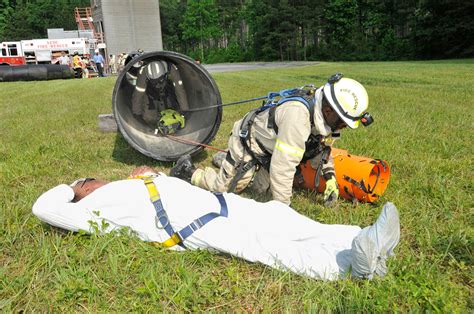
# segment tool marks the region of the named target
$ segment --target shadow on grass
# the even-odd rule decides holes
[[[474,263],[473,252],[473,247],[472,242],[469,238],[467,230],[465,230],[459,227],[455,227],[455,230],[450,230],[450,233],[440,234],[436,235],[433,240],[433,247],[436,252],[444,253],[445,256],[448,255],[450,256],[458,262],[460,262],[466,265],[471,265]],[[442,262],[449,266],[451,259],[447,258],[443,258]]]
[[[117,161],[130,165],[140,166],[145,165],[153,167],[166,168],[171,168],[174,164],[174,162],[169,162],[159,161],[152,158],[144,155],[139,152],[129,145],[127,141],[123,137],[120,133],[117,133],[114,145],[114,149],[112,153],[112,157]],[[197,163],[205,160],[208,156],[208,151],[202,150],[193,157],[193,161]]]

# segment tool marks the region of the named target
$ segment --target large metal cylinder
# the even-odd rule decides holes
[[[189,111],[201,108],[205,108],[221,104],[221,97],[215,82],[209,74],[203,67],[184,55],[173,52],[160,51],[147,53],[137,56],[130,61],[120,73],[115,85],[112,98],[114,116],[120,131],[128,143],[134,148],[145,155],[161,161],[174,161],[184,154],[196,154],[204,148],[198,145],[187,144],[163,135],[158,132],[157,126],[162,110],[173,109],[185,117],[185,127],[177,131],[173,136],[182,139],[207,144],[213,139],[220,125],[222,116],[222,108],[218,107],[205,110]]]

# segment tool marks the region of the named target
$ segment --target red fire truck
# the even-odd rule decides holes
[[[23,55],[21,48],[21,43],[19,42],[4,42],[0,43],[0,65],[22,65],[26,63],[25,58]]]
[[[91,42],[86,38],[67,38],[63,39],[41,39],[25,40],[14,42],[0,42],[0,65],[9,65],[13,66],[27,64],[45,64],[56,63],[62,52],[72,55],[74,52],[78,52],[80,56],[85,56],[89,57],[91,53],[93,53],[95,47],[95,43]]]

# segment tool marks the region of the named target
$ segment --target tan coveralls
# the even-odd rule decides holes
[[[331,143],[332,130],[325,122],[321,111],[322,101],[322,87],[315,92],[316,101],[314,108],[314,128],[311,127],[310,113],[304,104],[298,101],[288,101],[277,107],[275,111],[275,122],[278,127],[278,135],[272,128],[268,128],[269,109],[257,115],[251,129],[251,138],[249,146],[256,156],[266,155],[260,148],[256,141],[258,139],[265,148],[271,155],[270,174],[264,168],[260,168],[251,187],[261,193],[270,188],[274,199],[289,205],[292,194],[293,181],[297,167],[302,160],[305,149],[305,143],[311,134],[324,136],[323,143]],[[197,169],[193,174],[191,183],[207,190],[218,192],[223,192],[227,191],[232,180],[236,173],[236,166],[241,162],[251,161],[252,157],[247,153],[242,145],[239,135],[242,119],[235,123],[228,144],[229,153],[235,162],[235,167],[228,160],[224,160],[218,174],[213,168]],[[252,180],[256,171],[255,167],[245,173],[234,191],[239,192],[246,188]],[[334,160],[330,157],[328,162],[322,166],[322,174],[334,173]],[[321,156],[319,155],[312,160],[312,166],[316,168]]]

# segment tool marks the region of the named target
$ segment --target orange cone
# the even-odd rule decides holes
[[[390,169],[388,164],[385,160],[373,159],[349,154],[346,150],[332,148],[331,154],[334,159],[334,163],[336,175],[336,180],[339,187],[340,196],[351,201],[355,199],[362,202],[375,202],[385,191],[388,185],[390,176]],[[316,170],[311,167],[310,160],[305,163],[300,164],[301,173],[304,179],[303,188],[315,189],[315,182]],[[318,188],[318,192],[323,192],[325,188],[325,181],[321,176]]]

